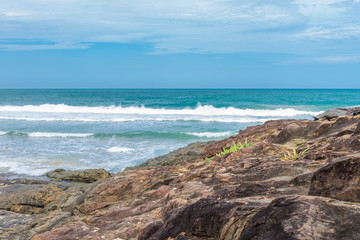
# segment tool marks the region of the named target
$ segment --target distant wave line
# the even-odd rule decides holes
[[[115,106],[115,105],[106,107],[104,106],[91,107],[87,106],[71,106],[63,104],[44,104],[40,105],[35,105],[13,106],[12,105],[0,106],[0,112],[20,112],[65,113],[72,113],[76,114],[83,113],[90,114],[88,113],[97,114],[117,114],[162,115],[186,115],[209,116],[244,116],[265,117],[269,116],[288,117],[292,117],[300,115],[316,115],[322,112],[306,111],[302,111],[291,108],[263,109],[242,109],[231,107],[223,107],[217,108],[211,105],[204,105],[199,104],[194,108],[173,109],[159,108],[148,108],[144,106],[133,106],[127,107]]]
[[[0,135],[17,136],[23,137],[44,138],[83,138],[92,137],[99,138],[122,137],[132,138],[144,136],[164,137],[168,137],[172,138],[181,137],[191,138],[192,137],[205,138],[209,138],[226,137],[237,133],[233,131],[219,132],[153,132],[149,131],[133,133],[69,133],[47,132],[31,132],[11,131],[7,132],[3,131],[0,131]]]
[[[281,118],[247,118],[229,117],[225,118],[207,117],[198,117],[194,116],[190,117],[168,118],[150,117],[145,118],[141,117],[135,118],[104,118],[100,119],[96,118],[97,119],[91,118],[76,118],[75,116],[72,118],[50,118],[48,117],[44,118],[38,117],[34,118],[30,117],[0,116],[0,120],[6,120],[29,121],[34,121],[57,122],[55,121],[64,122],[124,122],[147,121],[189,121],[212,122],[222,122],[229,123],[233,122],[240,123],[263,123],[270,120],[276,120]]]

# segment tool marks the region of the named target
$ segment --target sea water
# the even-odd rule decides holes
[[[71,170],[79,170],[93,168],[104,168],[113,173],[169,152],[193,142],[214,140],[226,138],[249,126],[265,123],[265,121],[286,118],[309,119],[329,108],[360,104],[360,90],[222,90],[218,89],[206,90],[123,90],[113,89],[91,90],[44,90],[0,90],[0,173],[33,176],[40,176],[48,171],[60,168]]]

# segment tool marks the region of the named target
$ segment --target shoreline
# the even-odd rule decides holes
[[[195,143],[94,182],[83,184],[25,179],[1,180],[0,193],[0,238],[41,240],[50,239],[154,239],[220,239],[224,240],[237,239],[300,239],[304,236],[309,239],[319,238],[334,239],[355,239],[360,237],[358,227],[360,223],[360,195],[359,180],[356,174],[360,172],[360,117],[351,110],[344,114],[337,109],[326,112],[315,121],[286,119],[269,121],[262,125],[253,126],[241,131],[236,135],[222,140],[203,143]],[[235,143],[239,146],[232,152]],[[286,227],[289,223],[291,228]]]

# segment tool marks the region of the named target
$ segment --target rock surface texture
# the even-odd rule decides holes
[[[63,169],[56,169],[56,170],[46,173],[46,176],[54,180],[63,181],[61,180],[77,182],[91,183],[101,179],[103,179],[111,177],[111,174],[107,171],[103,169],[89,169],[81,171],[71,171]]]
[[[360,117],[346,114],[346,116],[325,117],[315,121],[305,120],[285,120],[269,121],[262,125],[251,127],[241,131],[235,136],[219,141],[193,144],[120,173],[87,184],[59,183],[21,179],[0,181],[0,239],[65,240],[85,239],[90,240],[106,239],[179,240],[211,239],[216,240],[274,240],[279,239],[306,240],[310,239],[343,240],[360,239]],[[222,157],[216,156],[223,148],[229,148],[234,142],[242,142],[246,140],[255,144]],[[79,181],[76,177],[68,180]]]
[[[314,117],[315,120],[329,120],[342,116],[355,116],[360,114],[360,104],[359,106],[355,106],[343,108],[337,108],[328,110],[321,114]]]

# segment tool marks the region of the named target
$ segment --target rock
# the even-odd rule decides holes
[[[134,167],[130,167],[126,168],[126,170],[130,170],[147,169],[154,168],[160,166],[173,165],[178,164],[185,161],[189,162],[193,162],[193,161],[202,157],[202,155],[201,157],[202,152],[206,146],[214,142],[215,141],[212,141],[208,142],[200,142],[194,143],[182,148],[176,150],[164,155],[154,158],[150,159],[145,162]]]
[[[34,218],[34,216],[30,215],[16,213],[0,210],[0,239],[8,240],[9,239],[16,240],[20,240],[29,239],[29,235],[25,234],[27,233],[20,230],[25,226],[30,225]]]
[[[360,105],[356,106],[355,106],[340,108],[336,108],[325,111],[325,112],[314,117],[315,120],[329,120],[342,116],[355,116],[359,114],[360,114]]]
[[[84,188],[81,186],[74,186],[68,183],[52,183],[47,181],[35,180],[16,179],[14,180],[8,180],[0,181],[0,209],[25,214],[32,214],[43,213],[60,209],[66,212],[73,212],[77,206],[78,206],[83,202],[84,196]]]
[[[228,188],[216,191],[212,196],[216,198],[227,199],[243,198],[244,197],[260,195],[279,194],[278,189],[287,186],[292,178],[287,176],[284,176],[266,180],[267,181],[262,181],[244,182],[240,183],[237,187],[233,188]]]
[[[353,155],[342,157],[334,160],[323,168],[321,168],[315,172],[310,185],[309,195],[317,196],[321,196],[334,198],[340,200],[356,202],[360,202],[360,154]]]
[[[46,205],[56,200],[59,195],[70,186],[65,185],[53,184],[48,183],[44,184],[37,183],[33,185],[31,180],[26,184],[20,183],[19,185],[18,181],[12,181],[12,183],[0,186],[0,209],[6,210],[19,213],[33,214],[38,213],[44,209]]]
[[[290,183],[296,186],[306,186],[310,185],[312,179],[314,174],[314,171],[310,171],[303,174],[301,174],[293,178]]]
[[[56,169],[56,170],[46,173],[46,176],[55,180],[59,181],[63,180],[68,181],[78,182],[91,183],[101,179],[103,179],[111,177],[111,174],[107,171],[103,169],[88,169],[81,171],[70,171],[63,169]]]
[[[239,238],[233,238],[240,240],[256,239],[260,240],[277,239],[290,239],[295,240],[312,239],[317,240],[321,239],[326,240],[331,239],[335,240],[340,239],[360,239],[360,233],[359,229],[360,223],[360,205],[351,203],[338,201],[327,198],[304,196],[285,196],[280,198],[276,199],[267,206],[259,211],[247,221]]]
[[[142,233],[142,239],[155,240],[165,240],[176,237],[180,234],[185,233],[190,236],[199,237],[206,239],[210,239],[214,238],[218,235],[221,228],[227,219],[228,218],[228,214],[238,206],[242,205],[242,203],[215,200],[211,199],[202,199],[191,205],[182,207],[173,211],[169,217],[164,222],[160,228],[158,223],[154,224],[152,228],[148,227],[145,232]]]
[[[19,226],[24,225],[30,222],[34,217],[30,215],[15,213],[10,212],[2,210],[0,210],[0,232],[5,229],[10,229]]]

